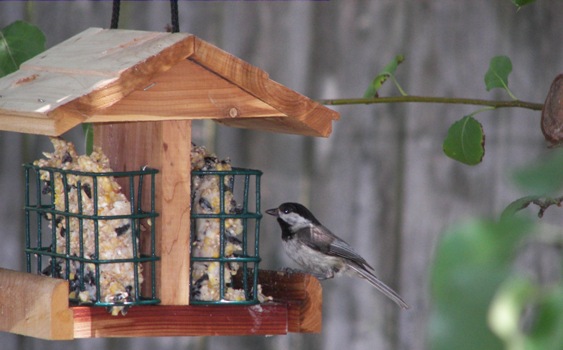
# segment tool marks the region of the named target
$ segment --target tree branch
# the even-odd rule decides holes
[[[496,108],[524,108],[532,110],[542,110],[544,104],[540,103],[535,103],[518,100],[505,101],[461,98],[434,97],[424,96],[417,96],[409,95],[407,96],[386,97],[364,98],[352,98],[332,99],[318,100],[319,103],[326,105],[347,105],[364,104],[387,103],[429,103],[452,104],[478,105],[483,106],[488,106]]]

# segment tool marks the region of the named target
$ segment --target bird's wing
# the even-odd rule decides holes
[[[367,267],[373,270],[373,268],[346,242],[338,237],[325,227],[323,226],[318,226],[314,227],[309,227],[298,232],[299,237],[305,244],[311,248],[322,252],[328,255],[340,257],[351,261],[361,266]]]

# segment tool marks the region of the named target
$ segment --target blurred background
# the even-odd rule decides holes
[[[262,210],[274,207],[285,201],[297,201],[307,205],[322,223],[346,240],[374,266],[378,276],[402,295],[412,308],[404,312],[363,281],[347,278],[323,281],[323,333],[281,336],[145,338],[141,339],[91,339],[68,342],[49,342],[0,332],[2,349],[204,349],[383,349],[420,350],[428,348],[429,296],[429,270],[440,235],[450,226],[473,217],[494,217],[513,200],[524,195],[510,180],[511,171],[548,153],[540,129],[540,113],[521,109],[504,109],[477,114],[486,132],[486,153],[483,163],[472,168],[443,156],[441,144],[450,124],[480,107],[430,104],[391,104],[334,107],[341,115],[330,138],[322,139],[230,129],[210,122],[194,122],[194,141],[213,150],[221,158],[230,157],[234,165],[262,170]],[[417,95],[495,99],[510,99],[502,90],[487,92],[483,80],[492,56],[507,55],[514,65],[509,79],[510,89],[521,100],[543,103],[552,80],[563,70],[563,1],[541,0],[518,11],[510,0],[348,1],[179,1],[180,31],[194,34],[268,72],[271,78],[313,99],[361,97],[374,76],[398,53],[407,57],[395,75],[406,93]],[[23,172],[21,164],[40,158],[42,152],[53,149],[46,137],[0,132],[0,267],[24,270]],[[111,1],[0,1],[0,28],[22,18],[38,26],[46,35],[48,48],[90,27],[109,27],[112,7]],[[171,19],[168,1],[124,2],[121,9],[120,28],[164,32]],[[272,218],[262,219],[261,268],[278,269],[293,265],[280,249],[280,229]],[[80,127],[63,136],[83,150],[84,138]],[[549,263],[540,253],[530,255],[528,263],[549,271]],[[399,95],[390,81],[380,92],[380,96]],[[556,210],[546,213],[546,220],[561,224]]]

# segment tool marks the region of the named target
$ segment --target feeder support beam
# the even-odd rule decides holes
[[[104,153],[109,157],[111,167],[116,171],[138,169],[146,166],[160,170],[156,180],[156,210],[159,214],[156,220],[156,242],[157,254],[160,258],[157,267],[156,279],[157,295],[163,305],[189,305],[190,239],[190,220],[191,198],[190,190],[191,178],[191,120],[173,120],[171,121],[94,124],[95,145],[103,145]],[[147,203],[147,197],[142,203]]]

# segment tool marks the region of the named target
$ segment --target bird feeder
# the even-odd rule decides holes
[[[114,171],[122,172],[144,168],[154,169],[154,216],[154,246],[158,260],[154,258],[154,288],[159,304],[137,305],[129,309],[127,315],[111,316],[104,308],[69,305],[69,281],[0,268],[0,330],[47,339],[65,339],[103,337],[276,334],[292,332],[320,332],[322,294],[319,282],[309,275],[260,270],[258,277],[264,293],[273,297],[273,301],[252,305],[196,305],[190,302],[190,287],[191,173],[191,119],[211,119],[226,126],[271,132],[326,137],[331,133],[332,121],[339,118],[337,113],[270,79],[266,72],[192,35],[183,33],[164,33],[90,28],[24,63],[18,71],[0,79],[0,130],[51,136],[58,136],[82,123],[92,123],[94,127],[94,144],[102,148]]]

